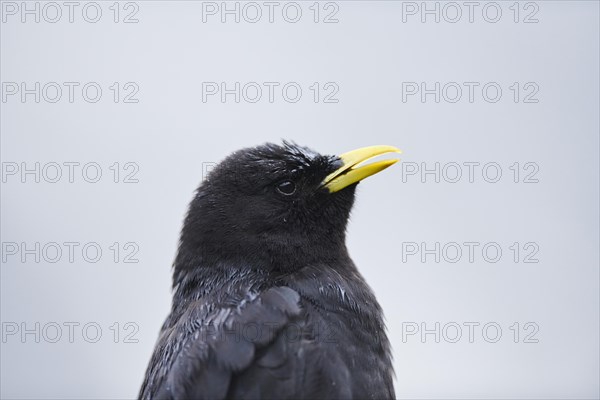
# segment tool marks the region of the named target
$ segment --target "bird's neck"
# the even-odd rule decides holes
[[[213,243],[198,243],[194,246],[182,241],[173,268],[173,285],[177,287],[183,280],[192,281],[199,281],[207,277],[215,278],[224,277],[231,271],[259,271],[260,276],[276,279],[280,276],[294,273],[304,268],[320,264],[336,266],[348,265],[349,256],[345,244],[323,241],[316,243],[307,242],[293,244],[285,242],[266,241],[262,243],[258,242],[251,243],[247,242],[241,243],[235,248],[228,249]]]
[[[305,234],[294,232],[272,232],[250,233],[245,231],[232,229],[224,230],[210,230],[210,224],[203,224],[198,227],[185,225],[183,229],[177,256],[174,265],[174,283],[178,281],[179,277],[200,268],[207,268],[217,270],[224,266],[228,268],[254,269],[277,273],[289,273],[317,263],[337,264],[349,258],[345,242],[345,233],[341,229],[337,235]]]

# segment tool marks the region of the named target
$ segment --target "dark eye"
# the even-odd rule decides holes
[[[282,194],[285,195],[291,195],[295,192],[296,188],[296,186],[294,182],[287,180],[286,181],[280,182],[277,186],[277,191]]]

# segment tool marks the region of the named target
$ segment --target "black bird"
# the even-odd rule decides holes
[[[382,154],[400,151],[392,146],[372,146],[336,156],[323,156],[307,148],[283,141],[283,145],[268,144],[235,152],[215,167],[196,192],[183,225],[178,251],[173,268],[173,300],[171,312],[164,323],[139,394],[139,399],[280,399],[323,398],[394,399],[392,360],[381,308],[371,290],[350,258],[345,245],[346,224],[353,204],[356,186],[359,181],[388,167],[399,160],[386,160],[364,165],[365,161]]]

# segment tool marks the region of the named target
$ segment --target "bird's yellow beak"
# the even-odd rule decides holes
[[[341,167],[326,177],[321,185],[327,188],[331,193],[336,192],[352,184],[360,181],[383,170],[399,161],[399,159],[392,159],[380,161],[361,166],[365,162],[377,156],[389,153],[402,153],[397,147],[382,145],[378,145],[357,149],[343,154],[339,156],[343,163]]]

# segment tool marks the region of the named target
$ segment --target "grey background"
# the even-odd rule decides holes
[[[361,184],[348,233],[349,251],[383,306],[394,351],[398,398],[599,398],[598,150],[599,146],[599,7],[596,1],[538,1],[537,23],[513,23],[512,2],[499,2],[503,15],[498,23],[487,23],[476,10],[474,22],[420,21],[419,15],[402,20],[402,2],[337,1],[339,23],[313,23],[310,2],[302,3],[302,20],[289,24],[276,12],[274,23],[220,22],[217,15],[202,23],[202,2],[140,1],[135,24],[113,23],[109,2],[99,2],[104,13],[99,23],[87,23],[76,10],[74,22],[21,22],[17,14],[1,24],[1,82],[98,82],[104,90],[102,100],[91,105],[77,95],[74,102],[20,101],[16,95],[1,103],[1,157],[3,163],[96,162],[102,166],[103,178],[93,185],[76,176],[75,182],[39,183],[10,176],[1,185],[1,234],[3,243],[99,242],[104,252],[98,263],[85,262],[79,254],[72,264],[64,256],[56,264],[8,255],[1,268],[1,321],[16,324],[81,323],[70,344],[65,329],[58,343],[13,334],[1,342],[1,398],[134,398],[137,392],[161,324],[170,307],[170,270],[185,209],[205,167],[239,148],[287,138],[330,155],[372,144],[393,144],[404,150],[404,163],[497,162],[502,168],[502,180],[488,184],[479,173],[471,184],[464,176],[458,183],[402,176],[401,164]],[[300,101],[291,104],[277,97],[274,103],[202,101],[202,81],[220,82],[298,82],[304,90]],[[478,95],[472,103],[411,99],[402,102],[402,82],[496,82],[504,89],[501,100],[491,104]],[[498,242],[504,254],[498,263],[485,262],[479,252],[474,262],[421,261],[417,255],[402,262],[403,242],[447,242]],[[472,344],[465,329],[457,344],[430,336],[401,338],[407,322],[421,324],[479,322]],[[114,82],[136,82],[138,104],[113,103],[108,87]],[[139,166],[138,183],[113,183],[109,165],[134,161]],[[115,263],[108,248],[114,242],[139,244],[138,263]],[[314,82],[338,84],[337,103],[313,103],[308,87]],[[513,183],[509,165],[536,162],[538,183]],[[538,103],[514,103],[509,85],[536,82]],[[536,242],[538,263],[513,262],[509,245]],[[97,344],[83,340],[80,328],[92,321],[104,330]],[[490,321],[502,327],[502,338],[489,344],[479,329]],[[124,343],[123,325],[129,321],[138,325],[137,343]],[[538,325],[537,343],[522,343],[527,321]],[[520,343],[514,343],[510,325],[520,322]],[[109,326],[119,321],[121,336],[116,344]]]

